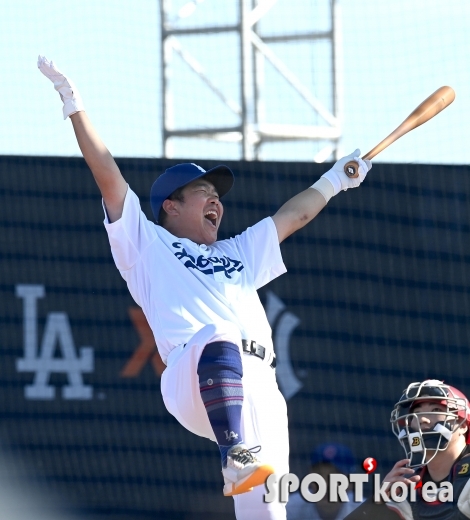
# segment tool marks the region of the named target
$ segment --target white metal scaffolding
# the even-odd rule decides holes
[[[162,87],[162,124],[163,156],[173,158],[172,141],[179,138],[211,139],[215,141],[240,142],[240,158],[247,160],[262,160],[262,148],[265,143],[293,141],[316,141],[322,144],[316,150],[311,160],[322,162],[332,157],[339,158],[339,141],[341,137],[341,70],[339,12],[338,0],[323,0],[327,6],[331,24],[328,30],[317,30],[273,35],[259,34],[258,23],[279,0],[234,0],[238,5],[238,23],[223,25],[213,25],[188,27],[179,25],[180,20],[190,18],[195,9],[204,9],[203,0],[190,0],[175,13],[171,11],[171,0],[160,0],[161,11]],[[178,103],[170,83],[175,52],[217,98],[236,116],[237,123],[225,126],[184,127],[174,128],[173,109]],[[216,33],[236,34],[240,47],[240,63],[233,64],[240,71],[238,100],[231,99],[208,75],[201,64],[184,44],[184,37],[190,35],[203,38]],[[320,99],[314,93],[315,88],[308,88],[274,50],[274,44],[279,51],[279,44],[291,44],[297,40],[314,46],[321,42],[328,44],[328,61],[330,82],[327,99]],[[264,89],[264,69],[266,61],[270,63],[282,79],[290,85],[293,96],[299,96],[305,105],[305,109],[314,112],[318,124],[293,124],[266,122],[263,97]],[[295,1],[289,5],[295,11]]]

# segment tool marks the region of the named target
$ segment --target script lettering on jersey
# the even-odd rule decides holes
[[[179,251],[174,253],[177,258],[182,261],[187,268],[195,269],[206,275],[221,273],[223,273],[228,280],[231,280],[235,274],[242,271],[244,267],[241,261],[232,259],[224,255],[223,257],[204,257],[202,254],[197,257],[189,254],[185,249],[182,244],[178,242],[174,242],[172,246]]]

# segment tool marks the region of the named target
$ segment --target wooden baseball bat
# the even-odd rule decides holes
[[[442,86],[421,103],[393,132],[361,158],[366,159],[371,159],[395,141],[407,133],[428,121],[438,114],[454,101],[455,97],[455,92],[450,86]],[[359,164],[355,161],[349,161],[344,167],[344,171],[348,177],[355,178],[359,176]]]

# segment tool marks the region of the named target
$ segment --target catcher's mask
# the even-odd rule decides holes
[[[439,451],[444,451],[447,447],[454,431],[465,424],[470,425],[470,405],[464,394],[457,389],[438,380],[426,380],[428,381],[411,383],[404,391],[402,396],[392,411],[391,418],[392,429],[406,453],[406,457],[410,459],[409,467],[420,467],[430,462]],[[416,412],[412,411],[421,403],[435,403],[444,407],[445,411]],[[429,418],[433,416],[444,416],[444,420],[439,420],[433,425],[431,420],[431,429],[422,429],[421,416]],[[426,461],[427,450],[435,451]],[[470,444],[469,430],[467,427],[466,440]]]

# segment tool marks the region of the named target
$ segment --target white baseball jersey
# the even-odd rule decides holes
[[[142,211],[137,195],[128,187],[121,219],[109,224],[105,211],[104,223],[109,237],[113,258],[135,301],[142,309],[153,332],[162,360],[166,363],[169,352],[177,346],[186,344],[193,335],[206,325],[229,321],[239,327],[241,338],[254,340],[267,349],[268,360],[272,355],[273,349],[270,326],[256,290],[286,271],[281,255],[276,227],[272,218],[268,217],[231,239],[219,241],[209,246],[197,244],[188,239],[177,238],[166,230],[148,220]]]

